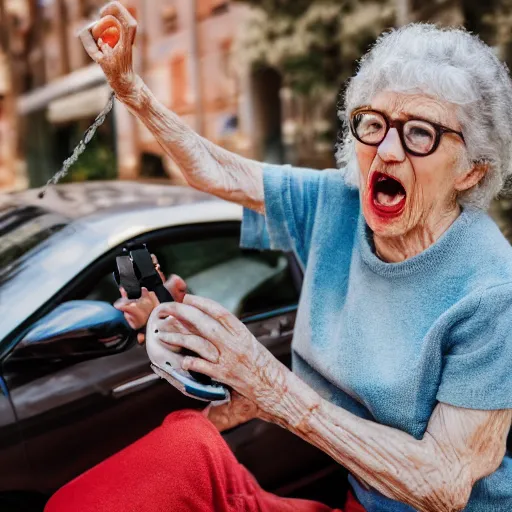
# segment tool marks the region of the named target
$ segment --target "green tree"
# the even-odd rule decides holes
[[[347,77],[352,75],[357,60],[381,32],[394,24],[394,0],[320,0],[316,1],[290,0],[238,0],[251,6],[250,14],[235,47],[237,66],[266,67],[274,68],[281,74],[284,86],[291,93],[297,134],[294,142],[299,152],[310,155],[317,151],[332,155],[332,148],[336,138],[337,124],[335,113],[340,88]]]

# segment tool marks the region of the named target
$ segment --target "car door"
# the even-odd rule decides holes
[[[117,354],[68,363],[64,354],[58,366],[26,371],[5,359],[3,367],[7,384],[27,451],[30,468],[24,487],[48,494],[79,474],[142,436],[160,424],[169,412],[187,407],[203,407],[204,403],[185,397],[166,382],[157,378],[149,368],[149,363],[144,347],[135,343],[127,350]],[[243,250],[239,248],[239,222],[229,222],[173,228],[156,232],[128,241],[127,245],[145,243],[157,256],[165,274],[177,273],[186,280],[191,292],[213,298],[245,320],[257,337],[285,363],[289,365],[291,341],[300,286],[300,275],[294,258],[286,254]],[[118,248],[94,264],[72,282],[55,306],[70,300],[98,300],[112,303],[120,296],[111,274]]]
[[[2,492],[9,490],[18,490],[23,488],[24,478],[28,470],[27,460],[19,430],[7,387],[2,376],[0,374],[0,452],[2,453],[0,471],[0,510],[3,510]]]

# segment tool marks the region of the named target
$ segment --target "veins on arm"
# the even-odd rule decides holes
[[[489,411],[465,409],[441,403],[437,405],[431,417],[424,438],[419,440],[400,430],[360,418],[326,401],[288,370],[274,367],[268,371],[278,374],[271,377],[283,382],[282,388],[287,392],[279,394],[279,399],[259,406],[268,413],[267,419],[281,425],[324,451],[345,467],[357,478],[392,499],[406,503],[421,512],[459,511],[465,508],[475,482],[495,471],[501,463],[506,449],[506,438],[511,426],[512,410],[499,410]]]
[[[131,112],[143,122],[165,151],[180,167],[188,183],[195,188],[210,193],[227,200],[235,202],[264,214],[263,167],[262,163],[248,159],[219,147],[196,133],[177,115],[168,109],[158,101],[138,76],[137,83],[129,97],[123,97],[123,101]]]

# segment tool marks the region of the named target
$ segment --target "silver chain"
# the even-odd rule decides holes
[[[107,116],[113,108],[115,94],[112,92],[106,105],[96,118],[92,124],[84,133],[83,137],[74,149],[72,154],[63,163],[61,168],[46,184],[43,189],[39,194],[39,198],[43,198],[48,188],[51,184],[55,184],[67,174],[71,166],[77,161],[79,156],[83,153],[87,145],[92,139],[98,127],[103,124]]]

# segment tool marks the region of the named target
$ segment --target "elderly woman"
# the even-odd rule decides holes
[[[345,467],[358,500],[366,511],[512,511],[512,460],[506,452],[506,440],[512,421],[512,249],[485,211],[512,171],[512,81],[492,50],[465,30],[442,30],[429,25],[410,25],[383,35],[365,57],[347,89],[344,110],[339,113],[347,127],[337,154],[341,169],[317,171],[265,165],[236,156],[203,139],[159,103],[132,70],[130,53],[136,24],[119,4],[111,4],[102,12],[121,29],[121,41],[114,49],[87,33],[82,37],[88,53],[101,65],[118,98],[150,129],[164,149],[181,166],[189,185],[246,206],[241,242],[244,246],[294,251],[304,266],[304,282],[293,344],[293,373],[270,355],[234,316],[212,301],[181,293],[178,302],[159,305],[149,321],[162,343],[191,349],[201,357],[186,357],[183,368],[201,372],[232,387],[235,396],[227,409],[209,409],[210,419],[228,426],[255,416],[278,424],[320,448]],[[101,501],[93,483],[108,475],[101,487],[127,503],[156,500],[150,482],[167,487],[169,510],[327,510],[320,503],[292,502],[267,495],[248,477],[239,484],[240,470],[232,456],[224,453],[221,471],[215,461],[223,441],[202,423],[199,413],[184,413],[168,417],[169,431],[186,419],[187,428],[201,435],[200,446],[176,447],[170,433],[160,435],[155,453],[176,451],[217,476],[211,492],[196,491],[203,505],[187,506],[175,496],[192,489],[172,463],[155,456],[155,466],[170,463],[174,476],[145,476],[146,491],[134,487],[129,498],[121,498],[119,478],[108,461],[61,490],[50,503],[49,510],[101,510]],[[145,456],[143,466],[151,468],[151,458],[132,447],[123,456],[133,461]],[[165,510],[165,505],[153,503],[147,510]],[[224,507],[211,496],[224,496]],[[252,487],[246,495],[239,485]],[[88,490],[80,496],[80,484]]]

